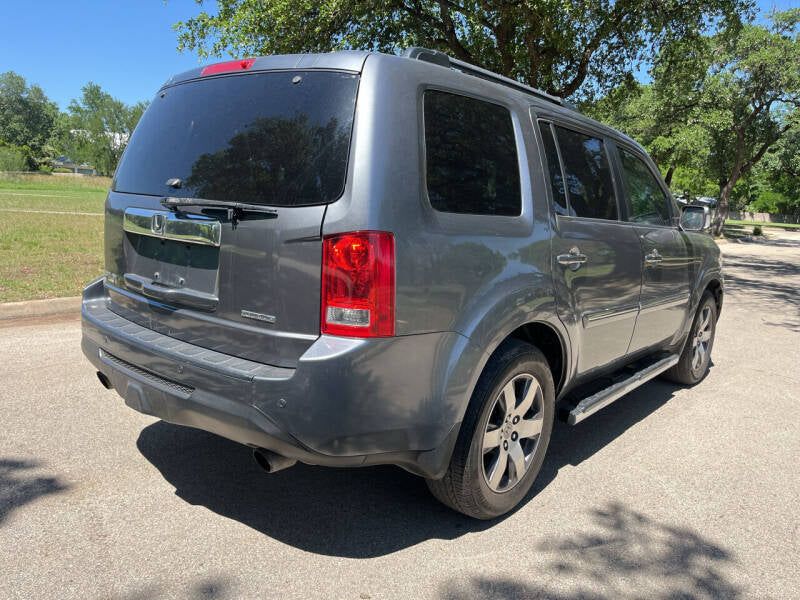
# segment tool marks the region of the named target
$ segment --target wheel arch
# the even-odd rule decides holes
[[[566,375],[567,358],[566,345],[560,333],[549,323],[542,321],[536,321],[519,326],[503,339],[498,346],[507,339],[512,338],[527,342],[536,347],[543,353],[550,367],[555,387],[554,391],[557,397],[564,384]]]
[[[705,287],[704,292],[707,291],[711,292],[714,297],[717,309],[717,315],[721,314],[724,292],[722,280],[721,278],[714,278],[709,281]]]

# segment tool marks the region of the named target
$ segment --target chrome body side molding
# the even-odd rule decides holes
[[[630,306],[593,313],[584,314],[582,318],[582,323],[585,328],[590,328],[599,325],[604,325],[613,322],[636,316],[640,309],[639,304]]]
[[[646,312],[652,310],[658,310],[670,308],[681,305],[688,304],[689,300],[689,296],[685,294],[680,294],[680,295],[663,298],[640,305],[640,312]]]

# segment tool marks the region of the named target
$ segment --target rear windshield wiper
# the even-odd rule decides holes
[[[256,204],[245,203],[216,200],[193,198],[166,197],[160,202],[164,207],[176,210],[178,210],[182,207],[203,207],[212,209],[225,210],[229,211],[229,217],[234,224],[240,220],[244,213],[259,213],[275,217],[279,214],[276,209]]]

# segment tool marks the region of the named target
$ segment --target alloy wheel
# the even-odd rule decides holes
[[[693,345],[691,365],[693,371],[697,372],[703,368],[707,358],[713,329],[712,312],[710,306],[704,306],[701,312],[700,316],[693,340]]]
[[[531,373],[518,374],[508,382],[495,399],[491,408],[482,442],[483,471],[486,483],[494,491],[500,493],[508,491],[517,485],[523,477],[533,457],[542,431],[543,421],[543,391],[538,381]]]

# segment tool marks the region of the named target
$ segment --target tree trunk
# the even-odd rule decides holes
[[[731,194],[736,181],[729,181],[720,186],[720,192],[715,214],[714,221],[712,227],[712,232],[715,237],[721,237],[725,221],[728,217],[730,200]]]
[[[668,187],[672,186],[671,185],[671,181],[676,167],[677,166],[674,165],[670,166],[664,179],[665,182]]]

